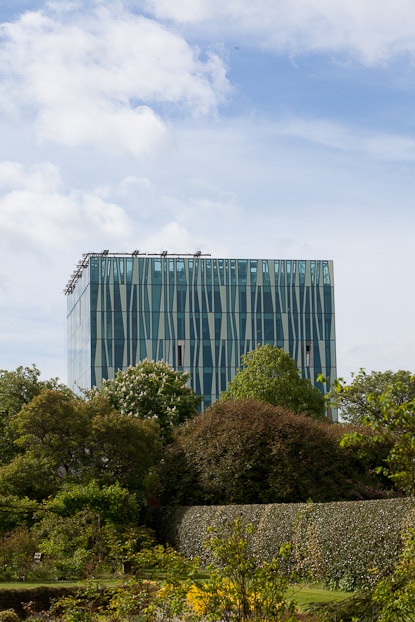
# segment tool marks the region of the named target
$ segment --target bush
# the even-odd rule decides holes
[[[378,478],[359,463],[355,452],[339,446],[341,434],[336,426],[325,421],[317,421],[304,415],[294,414],[286,409],[251,400],[229,401],[215,403],[212,407],[183,426],[172,445],[167,448],[160,470],[161,498],[162,505],[206,505],[304,502],[311,499],[315,502],[369,498],[383,495]]]
[[[286,544],[270,562],[258,559],[254,554],[249,540],[254,530],[253,524],[244,525],[239,517],[234,521],[223,525],[219,528],[208,529],[209,537],[204,546],[212,553],[214,561],[209,567],[209,578],[194,588],[191,594],[193,607],[201,619],[220,620],[227,622],[239,622],[269,620],[290,622],[296,619],[294,615],[295,607],[293,602],[286,599],[288,584],[285,559],[289,553],[289,548]]]
[[[122,586],[103,588],[92,584],[83,586],[79,591],[55,602],[49,614],[60,618],[64,622],[97,622],[104,619],[125,620],[137,616],[150,622],[159,622],[176,619],[180,620],[238,622],[271,620],[289,622],[296,620],[294,603],[286,600],[288,581],[285,569],[283,552],[269,563],[259,560],[253,555],[248,538],[254,528],[250,525],[244,526],[238,519],[217,529],[210,530],[206,546],[216,562],[209,567],[209,576],[203,581],[195,582],[195,573],[200,569],[199,560],[191,561],[170,548],[159,546],[138,552],[132,560],[136,575],[134,581]]]

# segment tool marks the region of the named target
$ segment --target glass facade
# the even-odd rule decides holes
[[[127,255],[102,253],[87,255],[73,280],[66,289],[68,308],[68,384],[73,388],[99,386],[103,378],[112,378],[117,370],[133,365],[143,359],[164,360],[175,368],[190,371],[192,388],[204,397],[204,408],[216,400],[234,376],[242,355],[262,344],[275,344],[284,349],[296,360],[303,377],[314,381],[321,372],[331,383],[336,377],[333,265],[331,261],[240,259],[220,259],[202,256],[169,256]]]

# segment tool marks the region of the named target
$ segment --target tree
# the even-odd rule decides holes
[[[407,495],[415,495],[415,398],[396,404],[396,393],[401,389],[398,382],[398,386],[392,385],[382,394],[375,397],[379,408],[374,417],[366,416],[364,420],[363,430],[366,427],[373,431],[372,443],[390,444],[390,450],[384,461],[386,467],[382,464],[378,465],[378,470],[389,477],[395,484],[398,491]],[[351,435],[346,434],[342,440],[344,446],[354,447],[359,450],[365,452],[367,439],[363,438],[361,432],[357,431]],[[368,399],[370,404],[371,399],[369,394]]]
[[[118,482],[108,486],[101,486],[93,480],[86,484],[65,484],[57,494],[46,501],[42,507],[42,513],[51,512],[61,517],[70,517],[86,509],[90,510],[97,514],[100,524],[111,523],[121,526],[136,524],[139,518],[140,508],[136,496],[127,489],[122,487]]]
[[[35,396],[29,404],[25,405],[22,409],[14,418],[12,424],[17,436],[15,444],[19,447],[39,457],[43,456],[48,459],[57,469],[61,467],[65,473],[73,473],[79,469],[85,450],[85,441],[88,436],[88,415],[81,399],[75,399],[63,392],[54,390],[45,390],[40,394]]]
[[[171,440],[173,428],[197,413],[197,407],[201,400],[187,384],[189,379],[189,373],[176,371],[168,364],[162,361],[155,362],[145,359],[133,367],[129,367],[124,371],[118,371],[113,380],[104,380],[101,389],[101,394],[107,397],[114,408],[122,414],[143,419],[151,419],[159,424],[162,437],[166,442]]]
[[[138,495],[143,502],[148,492],[148,475],[151,469],[158,461],[161,451],[161,440],[157,423],[152,420],[143,420],[123,415],[113,410],[109,412],[97,412],[92,418],[90,424],[90,435],[88,441],[88,454],[85,467],[85,474],[103,484],[108,485],[116,482]]]
[[[284,350],[272,345],[262,345],[242,357],[242,367],[238,369],[235,377],[229,384],[223,395],[223,399],[252,399],[271,404],[288,408],[295,413],[303,413],[323,418],[325,411],[325,404],[323,396],[319,390],[314,387],[308,379],[302,379],[296,363]]]
[[[33,398],[46,389],[56,389],[66,393],[72,395],[70,389],[59,383],[58,378],[42,381],[40,378],[40,371],[34,364],[30,367],[19,366],[15,371],[0,370],[0,465],[5,464],[15,455],[16,450],[13,444],[14,439],[14,435],[9,423],[18,412],[26,405],[30,403]]]
[[[33,515],[38,507],[38,503],[25,497],[20,498],[20,497],[13,495],[4,495],[3,491],[0,495],[0,535],[3,536],[4,534],[13,530],[17,527],[22,525],[29,526],[33,524]]]
[[[71,395],[70,389],[59,383],[59,379],[55,378],[44,381],[40,380],[40,371],[34,364],[30,367],[19,366],[15,371],[0,370],[0,412],[5,412],[9,415],[13,415],[20,411],[23,406],[28,403],[44,389],[54,389],[65,390]]]
[[[382,420],[384,408],[382,402],[384,394],[388,392],[388,400],[391,407],[398,407],[407,402],[415,399],[415,377],[410,371],[400,370],[396,372],[388,371],[382,372],[373,370],[369,375],[364,369],[360,369],[358,373],[353,375],[352,381],[348,384],[341,378],[335,383],[327,396],[333,406],[339,408],[342,420],[357,424]]]
[[[34,554],[37,549],[37,544],[32,532],[26,526],[22,525],[7,533],[0,541],[0,576],[1,580],[20,579],[28,574],[35,564],[34,561]]]
[[[166,450],[159,468],[162,504],[199,505],[304,502],[310,499],[317,502],[359,499],[383,496],[377,477],[364,469],[355,452],[339,446],[340,429],[324,420],[318,421],[308,416],[292,413],[286,409],[251,400],[226,401],[217,402],[203,413],[185,424],[178,432],[174,441]]]
[[[61,577],[77,577],[86,576],[96,571],[98,566],[105,566],[107,571],[115,565],[120,569],[122,562],[119,549],[124,550],[132,529],[139,542],[141,538],[137,527],[140,511],[136,497],[117,483],[109,486],[100,486],[95,480],[85,484],[65,484],[55,497],[48,499],[37,513],[37,522],[33,530],[39,543],[37,548],[47,556],[46,562],[50,569]]]
[[[11,422],[19,452],[9,463],[0,468],[0,489],[6,494],[13,494],[41,500],[57,492],[65,482],[83,483],[95,479],[107,485],[117,482],[140,494],[142,501],[146,493],[146,479],[149,471],[158,458],[161,443],[158,424],[153,421],[131,418],[116,412],[106,397],[98,395],[87,401],[56,390],[45,390],[14,416]]]

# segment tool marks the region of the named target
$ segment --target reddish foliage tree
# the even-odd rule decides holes
[[[360,462],[357,454],[339,446],[339,427],[324,421],[317,421],[304,415],[294,414],[286,409],[251,400],[215,402],[212,407],[183,426],[172,445],[167,449],[160,469],[161,503],[186,505],[209,504],[303,502],[310,499],[316,502],[378,497],[382,495],[380,484],[375,474],[369,472]]]

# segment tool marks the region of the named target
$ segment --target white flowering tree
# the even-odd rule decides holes
[[[188,385],[189,373],[176,371],[168,364],[162,361],[156,362],[145,359],[134,366],[130,366],[124,371],[118,371],[113,380],[104,380],[102,384],[101,393],[108,397],[113,407],[122,414],[143,419],[151,419],[157,422],[160,426],[161,435],[165,441],[170,441],[174,427],[197,413],[197,406],[201,400]]]

